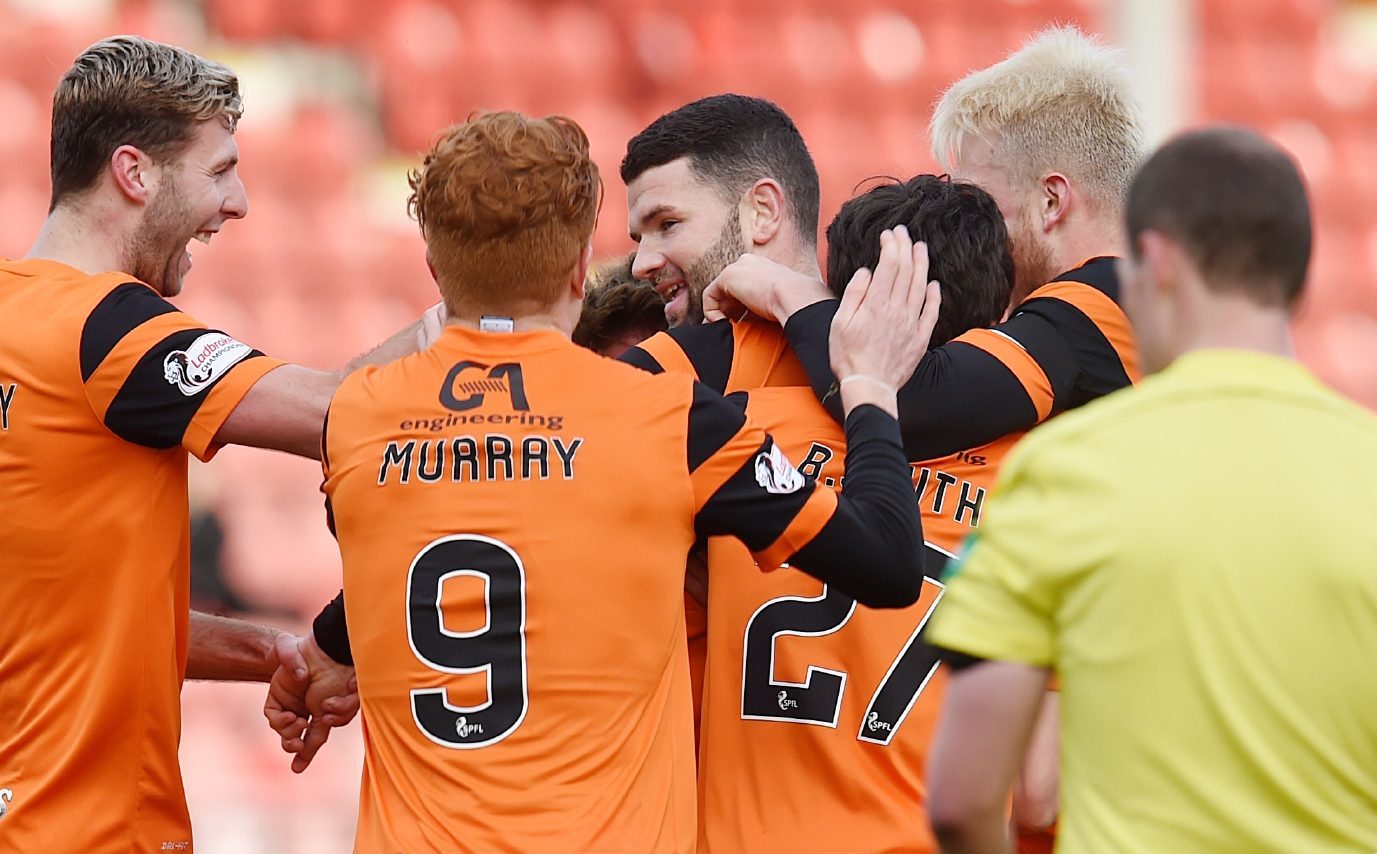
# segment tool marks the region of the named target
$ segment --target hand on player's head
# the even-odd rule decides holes
[[[928,280],[927,248],[923,242],[913,243],[904,227],[900,226],[881,234],[882,251],[875,271],[859,270],[848,285],[832,325],[829,342],[834,373],[841,379],[852,377],[873,378],[895,390],[907,382],[927,348],[940,309],[940,290],[937,282]]]

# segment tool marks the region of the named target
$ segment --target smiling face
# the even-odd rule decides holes
[[[232,133],[222,120],[199,122],[191,140],[181,152],[157,166],[158,184],[131,242],[132,273],[166,297],[176,296],[182,290],[184,278],[193,265],[187,245],[194,238],[206,243],[228,220],[242,218],[248,212],[245,188],[237,171],[238,149]]]
[[[636,278],[648,281],[666,301],[665,315],[670,327],[699,323],[703,321],[702,293],[723,269],[747,251],[742,233],[738,206],[725,199],[719,189],[703,181],[695,173],[685,157],[644,171],[628,185],[629,233],[638,246],[631,271]]]

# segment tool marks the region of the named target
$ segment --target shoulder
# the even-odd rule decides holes
[[[1059,414],[1030,432],[1020,440],[1006,460],[1005,469],[1012,473],[1033,470],[1074,468],[1081,471],[1100,472],[1109,477],[1143,443],[1146,424],[1157,418],[1163,408],[1170,407],[1179,396],[1178,385],[1165,376],[1154,376],[1137,385],[1103,396],[1075,409]]]
[[[1120,285],[1117,273],[1117,258],[1109,256],[1099,256],[1088,260],[1052,280],[1046,287],[1059,284],[1074,283],[1088,286],[1108,297],[1116,303],[1120,302]]]

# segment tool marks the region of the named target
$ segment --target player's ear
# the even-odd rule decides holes
[[[744,236],[751,246],[759,246],[769,243],[784,225],[785,205],[784,194],[780,185],[773,179],[760,179],[747,191],[742,200],[743,230]]]
[[[111,172],[115,185],[128,200],[140,205],[147,204],[156,189],[157,183],[153,161],[147,154],[137,147],[125,144],[120,146],[112,153],[110,163]]]
[[[1040,184],[1041,204],[1041,222],[1044,233],[1049,232],[1067,217],[1075,200],[1072,185],[1062,173],[1049,173],[1043,177]]]
[[[436,273],[432,257],[428,247],[427,249],[425,257],[427,268],[433,280],[438,284],[438,277]]]
[[[590,267],[593,251],[591,241],[581,252],[570,283],[574,297],[581,302],[585,293],[587,275]]]
[[[1175,289],[1182,273],[1181,265],[1185,258],[1179,246],[1170,236],[1156,230],[1146,229],[1138,236],[1139,254],[1138,263],[1144,268],[1144,272],[1152,283],[1154,291],[1167,292]]]

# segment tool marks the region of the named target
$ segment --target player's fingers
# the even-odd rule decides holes
[[[302,773],[309,765],[320,748],[325,744],[329,737],[330,727],[318,722],[313,722],[307,729],[302,750],[297,754],[292,763],[292,768],[295,773]]]
[[[925,297],[919,319],[917,337],[923,349],[927,349],[939,317],[941,305],[941,291],[940,284],[936,281],[927,282],[925,290]]]
[[[857,270],[845,289],[832,325],[832,330],[844,332],[852,324],[859,309],[866,296],[872,280],[872,272],[866,268],[862,267]]]
[[[914,282],[913,242],[905,225],[900,224],[894,230],[895,239],[894,250],[896,266],[895,279],[886,295],[888,310],[900,311]],[[925,275],[921,281],[926,282]]]
[[[926,242],[916,241],[913,245],[911,254],[912,258],[912,269],[905,296],[902,301],[903,309],[909,317],[918,318],[928,294],[928,284],[927,275],[928,263]]]
[[[710,322],[725,319],[738,319],[745,313],[745,306],[737,298],[730,294],[719,278],[713,282],[703,293],[703,306],[705,319]]]
[[[872,281],[862,305],[873,299],[875,303],[867,307],[871,310],[882,310],[894,287],[899,269],[899,238],[897,229],[886,229],[880,235],[880,253],[872,275]],[[909,252],[908,246],[904,245],[902,252]]]
[[[265,709],[264,713],[270,727],[275,731],[281,732],[286,730],[294,725],[300,720],[296,714],[290,711],[281,709]]]
[[[309,668],[300,648],[301,639],[288,633],[279,633],[274,640],[274,651],[280,665],[287,670],[289,674],[297,680],[306,680],[309,675]]]

